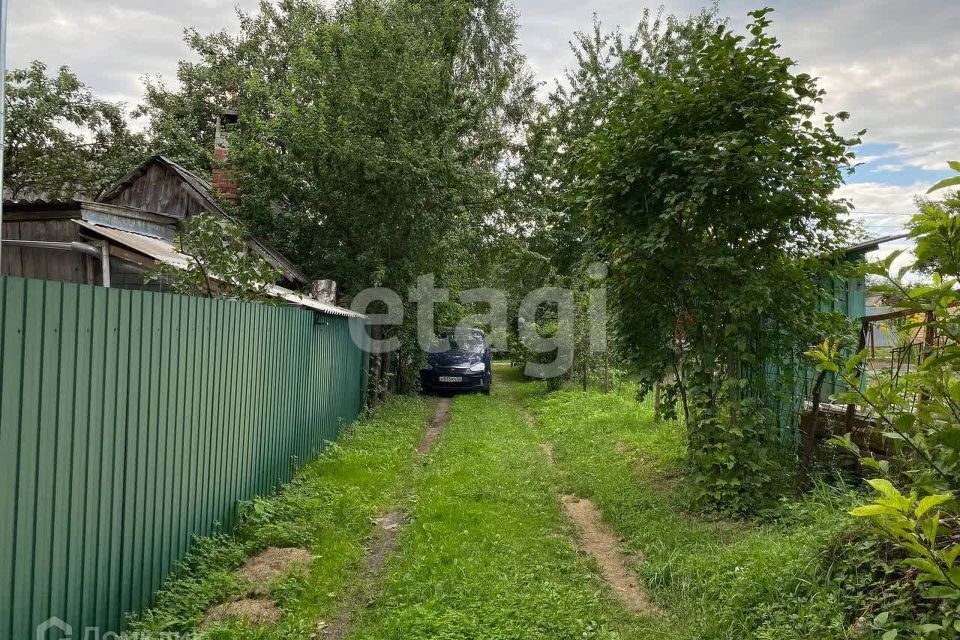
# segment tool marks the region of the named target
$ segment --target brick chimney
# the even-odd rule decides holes
[[[228,153],[227,130],[238,122],[238,113],[234,110],[224,110],[217,120],[213,155],[212,178],[212,184],[214,191],[222,197],[236,205],[239,204],[240,198],[239,189],[228,167]]]

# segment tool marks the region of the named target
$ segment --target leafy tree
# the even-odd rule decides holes
[[[224,217],[213,214],[200,214],[187,219],[177,236],[176,249],[188,258],[188,264],[183,268],[160,262],[148,275],[148,279],[161,281],[175,292],[191,296],[233,298],[245,301],[269,302],[275,300],[267,294],[268,287],[278,281],[281,275],[269,262],[251,250],[248,235],[242,227]]]
[[[929,189],[928,193],[929,193],[953,186],[960,186],[960,175],[948,177],[942,180]],[[960,161],[950,161],[949,164],[950,168],[959,173],[960,173]]]
[[[66,67],[62,67],[53,75],[48,75],[46,65],[35,60],[29,67],[8,72],[5,98],[4,187],[11,198],[92,196],[141,160],[145,154],[144,137],[129,130],[123,106],[100,99]]]
[[[237,108],[240,120],[230,136],[230,155],[243,195],[240,216],[312,276],[336,278],[347,296],[369,286],[387,286],[404,294],[419,273],[437,273],[441,282],[493,246],[492,237],[503,232],[509,212],[509,188],[498,168],[515,147],[520,127],[534,95],[516,44],[516,15],[499,0],[422,2],[414,0],[343,1],[330,8],[308,0],[285,0],[276,4],[264,2],[257,14],[241,14],[241,34],[188,34],[188,42],[202,60],[180,65],[181,91],[175,95],[154,87],[146,104],[157,146],[197,158],[211,137],[210,105]],[[416,366],[412,323],[401,329],[407,374]],[[404,375],[400,385],[408,387],[414,376]]]
[[[518,195],[523,204],[527,219],[534,222],[530,236],[531,249],[547,256],[558,273],[569,274],[582,269],[597,258],[598,250],[585,227],[584,206],[568,196],[578,177],[573,151],[608,120],[608,112],[618,98],[636,81],[635,68],[641,66],[656,74],[664,73],[668,62],[677,58],[703,40],[718,22],[715,11],[706,11],[685,20],[645,9],[634,31],[626,35],[618,29],[608,33],[596,19],[591,32],[576,32],[571,46],[576,62],[562,80],[557,80],[546,102],[535,110],[527,127],[526,143],[518,163],[512,167]]]
[[[925,198],[917,198],[917,205],[925,215],[914,217],[907,225],[908,230],[915,235],[921,235],[925,240],[914,249],[915,260],[911,269],[918,274],[931,275],[938,272],[943,273],[944,266],[939,263],[944,259],[952,260],[953,240],[948,223],[960,214],[960,198],[949,197],[938,202]],[[891,296],[900,294],[895,287],[886,286]],[[939,183],[948,186],[954,178],[949,178]],[[939,233],[926,233],[933,228],[941,229]],[[958,172],[960,172],[960,163],[952,163]]]
[[[767,362],[801,353],[814,322],[817,294],[808,261],[833,249],[845,230],[837,215],[847,208],[832,197],[852,156],[848,148],[858,141],[838,134],[834,125],[848,114],[826,115],[821,126],[814,120],[823,95],[810,75],[792,72],[794,62],[777,54],[778,42],[768,34],[768,10],[753,12],[749,39],[719,25],[704,38],[687,38],[687,46],[658,66],[634,55],[623,61],[630,78],[608,109],[604,123],[576,152],[575,201],[585,209],[587,224],[610,265],[618,332],[628,346],[627,356],[655,380],[674,367],[686,409],[690,455],[704,499],[731,511],[752,510],[773,478],[777,463],[771,413],[763,403],[763,371]]]
[[[216,102],[210,100],[203,91],[192,87],[190,83],[196,80],[191,76],[192,64],[181,62],[177,80],[183,85],[179,91],[170,91],[161,78],[146,78],[144,86],[144,102],[134,110],[133,115],[139,118],[145,118],[149,121],[148,134],[153,151],[176,159],[178,163],[201,176],[209,176],[213,161],[213,151],[215,144],[215,124],[223,111],[223,107],[217,105],[230,104],[226,99]],[[191,39],[199,36],[191,34]]]
[[[577,345],[574,369],[565,377],[590,378],[592,370],[599,370],[606,381],[611,361],[620,364],[616,353],[591,354],[584,340],[584,329],[589,323],[584,300],[585,290],[598,285],[586,275],[590,266],[602,258],[602,252],[587,228],[584,207],[571,195],[578,176],[573,151],[607,121],[608,111],[617,99],[636,79],[626,62],[631,60],[662,73],[667,62],[691,47],[693,42],[702,41],[716,24],[716,13],[708,10],[686,20],[645,10],[635,30],[626,35],[619,30],[608,32],[595,20],[592,31],[576,33],[571,46],[576,62],[562,81],[558,80],[545,102],[534,110],[526,127],[524,149],[508,170],[519,212],[515,240],[527,256],[539,256],[537,261],[527,260],[528,266],[495,274],[494,281],[507,290],[514,290],[513,283],[528,285],[518,290],[519,297],[511,296],[511,311],[515,312],[523,294],[545,283],[577,290]],[[529,357],[514,335],[512,341],[516,361],[521,364]],[[609,342],[615,352],[616,337],[611,333]]]

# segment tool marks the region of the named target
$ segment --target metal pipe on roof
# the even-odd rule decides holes
[[[111,283],[110,271],[110,267],[109,244],[105,241],[99,241],[98,243],[99,247],[102,277],[102,284],[105,288],[109,288]]]
[[[0,245],[10,245],[25,248],[70,251],[74,251],[93,256],[101,261],[102,281],[104,287],[110,288],[110,271],[109,248],[107,242],[101,242],[96,245],[73,241],[69,242],[11,239],[0,239]]]
[[[27,248],[56,250],[75,251],[87,254],[98,258],[102,258],[102,252],[100,247],[80,242],[65,242],[13,239],[3,239],[2,244]]]

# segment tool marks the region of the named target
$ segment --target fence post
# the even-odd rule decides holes
[[[659,424],[661,419],[661,380],[654,381],[654,424]]]
[[[826,371],[821,371],[814,385],[812,395],[812,409],[808,417],[809,423],[804,429],[803,422],[801,418],[801,436],[802,440],[801,463],[801,471],[799,479],[804,482],[809,481],[816,450],[816,441],[819,419],[822,386],[826,376]]]
[[[862,318],[858,341],[857,354],[865,348],[867,334],[870,329],[870,321],[866,318]],[[846,409],[845,422],[845,427],[848,433],[852,431],[854,418],[856,413],[856,403],[849,403]],[[857,366],[857,374],[856,378],[858,382],[862,379],[863,365],[861,361]]]

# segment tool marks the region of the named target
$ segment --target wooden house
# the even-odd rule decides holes
[[[796,445],[804,468],[809,470],[818,443],[833,433],[841,434],[869,424],[869,418],[857,414],[854,405],[834,404],[834,396],[850,389],[833,373],[825,373],[822,380],[812,361],[805,356],[785,361],[767,361],[762,364],[763,380],[760,386],[763,402],[770,411],[772,426],[777,432],[781,441]],[[865,275],[855,270],[841,268],[820,276],[821,289],[825,295],[818,303],[818,312],[840,315],[853,325],[864,323],[870,316],[867,312]],[[839,258],[839,262],[847,266],[856,266],[866,261],[868,253],[878,250],[882,244],[905,238],[905,233],[866,240],[845,248]]]
[[[127,237],[131,234],[171,243],[183,221],[194,215],[205,213],[226,214],[210,183],[164,156],[154,156],[104,190],[95,200],[9,201],[5,203],[2,236],[4,240],[49,241],[66,242],[105,241],[110,243],[111,259],[111,287],[145,288],[141,272],[157,262],[149,256],[133,257],[139,239]],[[56,252],[42,246],[30,247],[11,242],[4,245],[3,274],[104,285],[101,269],[91,268],[92,254],[67,250]],[[297,289],[307,284],[307,279],[290,261],[257,239],[251,241],[251,248],[262,256],[283,274],[282,285]]]
[[[175,238],[184,221],[195,215],[209,213],[228,216],[221,202],[238,197],[235,189],[222,170],[215,170],[213,176],[216,186],[164,156],[153,156],[108,187],[95,200],[5,201],[2,229],[3,251],[0,260],[0,274],[132,289],[163,290],[163,283],[145,279],[146,272],[161,262],[184,268],[189,260],[176,250]],[[342,312],[331,295],[329,281],[312,283],[288,258],[255,237],[249,241],[250,250],[260,255],[282,274],[272,292],[290,303],[309,307],[324,306],[321,310]],[[326,293],[319,300],[295,293],[306,288]]]

